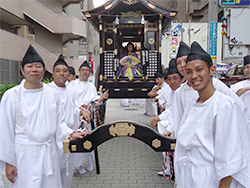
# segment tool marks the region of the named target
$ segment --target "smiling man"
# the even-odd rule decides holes
[[[1,100],[0,107],[0,173],[1,175],[5,165],[6,176],[11,183],[10,187],[25,187],[29,188],[38,187],[61,187],[61,180],[59,164],[57,153],[58,148],[62,149],[62,141],[70,136],[74,139],[82,138],[86,133],[74,133],[73,130],[65,125],[61,102],[58,98],[57,93],[51,88],[41,82],[46,69],[45,64],[40,56],[32,46],[30,45],[22,61],[21,71],[25,79],[22,84],[12,88],[5,92]]]
[[[198,95],[198,92],[192,88],[188,82],[186,81],[185,83],[181,84],[180,88],[177,89],[174,96],[173,107],[173,112],[174,120],[173,118],[174,124],[174,128],[178,130],[180,128],[178,128],[182,119],[183,114],[186,106],[188,106],[186,105],[196,99]],[[224,83],[217,79],[217,78],[213,77],[212,80],[214,87],[219,91],[227,95],[232,97],[240,106],[241,111],[243,112],[245,121],[248,121],[248,112],[246,107],[244,103],[240,100],[238,96],[229,89]],[[182,76],[186,77],[186,61],[187,55],[189,55],[190,50],[187,45],[183,42],[181,42],[178,51],[177,55],[176,66],[178,70]],[[175,131],[175,134],[177,134],[177,131]]]
[[[87,109],[78,107],[72,94],[70,89],[66,86],[66,82],[68,79],[69,73],[69,69],[68,65],[61,54],[58,59],[55,63],[53,67],[53,75],[54,81],[49,84],[48,85],[56,90],[63,106],[63,109],[65,113],[65,122],[71,129],[76,131],[78,129],[77,124],[78,126],[78,121],[80,116],[83,116],[86,121],[90,123],[90,113]],[[62,149],[58,151],[59,155],[60,170],[61,174],[62,186],[64,188],[70,188],[73,176],[74,171],[74,167],[79,167],[77,166],[82,165],[77,162],[77,160],[82,155],[73,153],[71,154],[64,154]]]
[[[250,187],[250,167],[249,163],[250,151],[249,136],[243,115],[236,101],[232,98],[216,90],[213,84],[213,75],[215,70],[211,58],[208,53],[204,51],[198,43],[194,42],[191,46],[191,52],[188,56],[186,62],[186,79],[191,87],[199,93],[194,101],[190,101],[185,110],[181,123],[177,132],[177,139],[175,153],[175,168],[176,184],[177,188],[181,187],[204,188],[217,187],[221,188],[238,187]]]
[[[97,94],[97,90],[93,84],[88,81],[88,79],[91,73],[91,65],[86,61],[85,61],[80,65],[79,70],[80,79],[77,79],[70,82],[69,86],[72,91],[74,95],[74,99],[76,100],[78,107],[84,107],[88,105],[92,102],[97,106],[102,104],[103,100],[108,99],[109,95],[108,90],[104,92],[101,96]],[[84,153],[83,156],[82,160],[82,164],[87,160],[88,160],[89,166],[88,165],[88,170],[92,171],[94,166],[94,156],[93,152],[91,153]],[[81,166],[79,166],[78,169],[79,174],[83,174],[87,171]],[[91,124],[89,123],[86,127],[87,130],[92,130],[91,128]]]

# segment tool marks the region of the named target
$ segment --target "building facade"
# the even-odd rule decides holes
[[[30,43],[36,49],[46,63],[47,74],[48,78],[52,71],[53,65],[59,55],[62,54],[67,58],[67,50],[64,45],[73,40],[78,40],[86,37],[86,26],[85,22],[77,17],[67,15],[63,10],[72,3],[80,3],[80,0],[57,0],[53,1],[43,0],[1,0],[0,11],[0,66],[1,66],[0,73],[0,83],[19,83],[21,78],[19,74],[20,70],[20,63]]]

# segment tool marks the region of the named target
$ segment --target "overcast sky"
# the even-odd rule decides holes
[[[93,0],[93,3],[94,7],[98,7],[104,4],[105,2],[106,4],[106,0]]]

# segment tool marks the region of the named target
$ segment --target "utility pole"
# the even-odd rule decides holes
[[[216,67],[217,53],[217,37],[218,13],[218,0],[209,0],[209,12],[208,16],[209,30],[208,35],[209,33],[208,39],[209,37],[208,45],[209,53],[213,61],[213,63]]]

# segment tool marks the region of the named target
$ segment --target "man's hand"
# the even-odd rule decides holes
[[[6,165],[6,176],[8,180],[12,183],[14,183],[16,178],[18,178],[17,170],[16,167],[11,165],[7,163],[5,163]]]
[[[92,132],[90,131],[85,131],[87,132],[77,133],[73,133],[71,136],[71,137],[73,140],[80,139],[90,134]]]
[[[154,102],[158,102],[158,100],[155,96],[154,98]]]
[[[102,96],[103,101],[104,99],[108,99],[109,95],[108,91],[109,93],[109,90],[108,90],[104,92]]]
[[[157,127],[157,124],[160,120],[158,116],[154,117],[151,121],[151,125],[155,127]]]
[[[91,120],[90,115],[90,111],[82,107],[80,107],[81,111],[80,110],[80,115],[83,116],[84,120],[88,122],[86,123],[90,123]]]
[[[166,103],[163,103],[160,107],[161,112],[163,112],[165,109]]]
[[[163,136],[170,136],[171,133],[167,130],[166,129],[163,133]]]
[[[243,95],[244,93],[250,90],[250,86],[247,87],[243,88],[242,88],[237,91],[236,94],[239,96]]]

